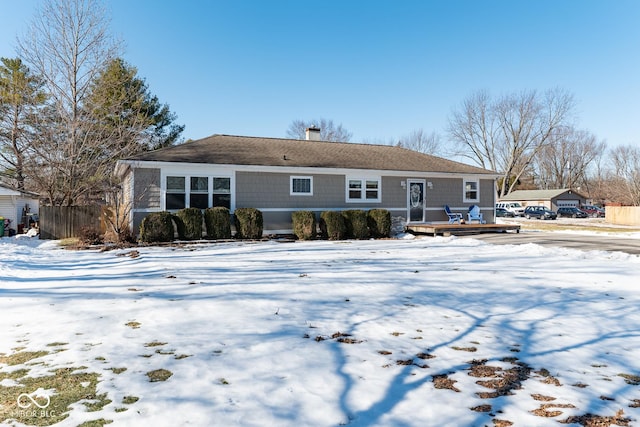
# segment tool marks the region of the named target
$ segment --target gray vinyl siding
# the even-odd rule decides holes
[[[432,188],[427,188],[426,193],[426,203],[427,207],[443,207],[447,205],[454,207],[467,207],[476,204],[483,208],[492,208],[495,203],[494,197],[495,193],[494,184],[494,180],[479,180],[480,187],[479,202],[475,203],[464,202],[463,184],[464,180],[461,178],[437,178],[435,179],[427,179],[427,181],[432,183]]]
[[[236,207],[253,207],[267,209],[287,209],[296,210],[307,209],[311,210],[342,209],[396,208],[406,206],[406,191],[400,184],[407,178],[397,177],[381,177],[381,202],[371,202],[367,203],[355,202],[346,202],[346,175],[318,175],[239,172],[236,175]],[[313,180],[313,196],[302,195],[290,196],[290,176],[311,176]]]
[[[495,197],[496,197],[495,180],[488,180],[480,180],[480,207],[488,207],[494,209],[496,201]]]
[[[160,169],[154,168],[135,168],[134,183],[134,209],[162,209],[161,202],[161,174]]]
[[[320,209],[346,207],[345,200],[345,177],[341,175],[315,175],[295,174],[296,176],[313,176],[313,196],[302,195],[290,196],[290,178],[294,174],[239,172],[236,175],[236,207],[253,207],[267,209]]]

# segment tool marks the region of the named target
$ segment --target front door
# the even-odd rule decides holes
[[[408,213],[408,222],[425,222],[425,180],[407,180],[407,191]]]

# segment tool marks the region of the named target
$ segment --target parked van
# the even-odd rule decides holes
[[[497,209],[498,208],[502,208],[512,213],[516,216],[523,216],[524,214],[524,207],[518,202],[500,202],[496,204]]]

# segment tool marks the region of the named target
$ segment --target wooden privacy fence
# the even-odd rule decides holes
[[[640,226],[640,207],[636,206],[605,206],[605,222],[607,223],[631,226]]]
[[[40,206],[39,217],[40,238],[54,240],[80,236],[81,229],[85,227],[90,227],[100,231],[102,233],[106,232],[106,227],[102,219],[104,210],[108,207],[102,206]]]

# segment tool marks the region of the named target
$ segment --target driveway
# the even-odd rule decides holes
[[[519,233],[491,233],[471,235],[464,236],[464,238],[472,238],[479,239],[494,244],[507,244],[520,245],[530,243],[538,244],[543,246],[564,247],[583,250],[587,251],[592,250],[615,251],[631,254],[640,255],[640,239],[636,238],[618,236],[616,237],[605,234],[585,234],[523,230]]]

